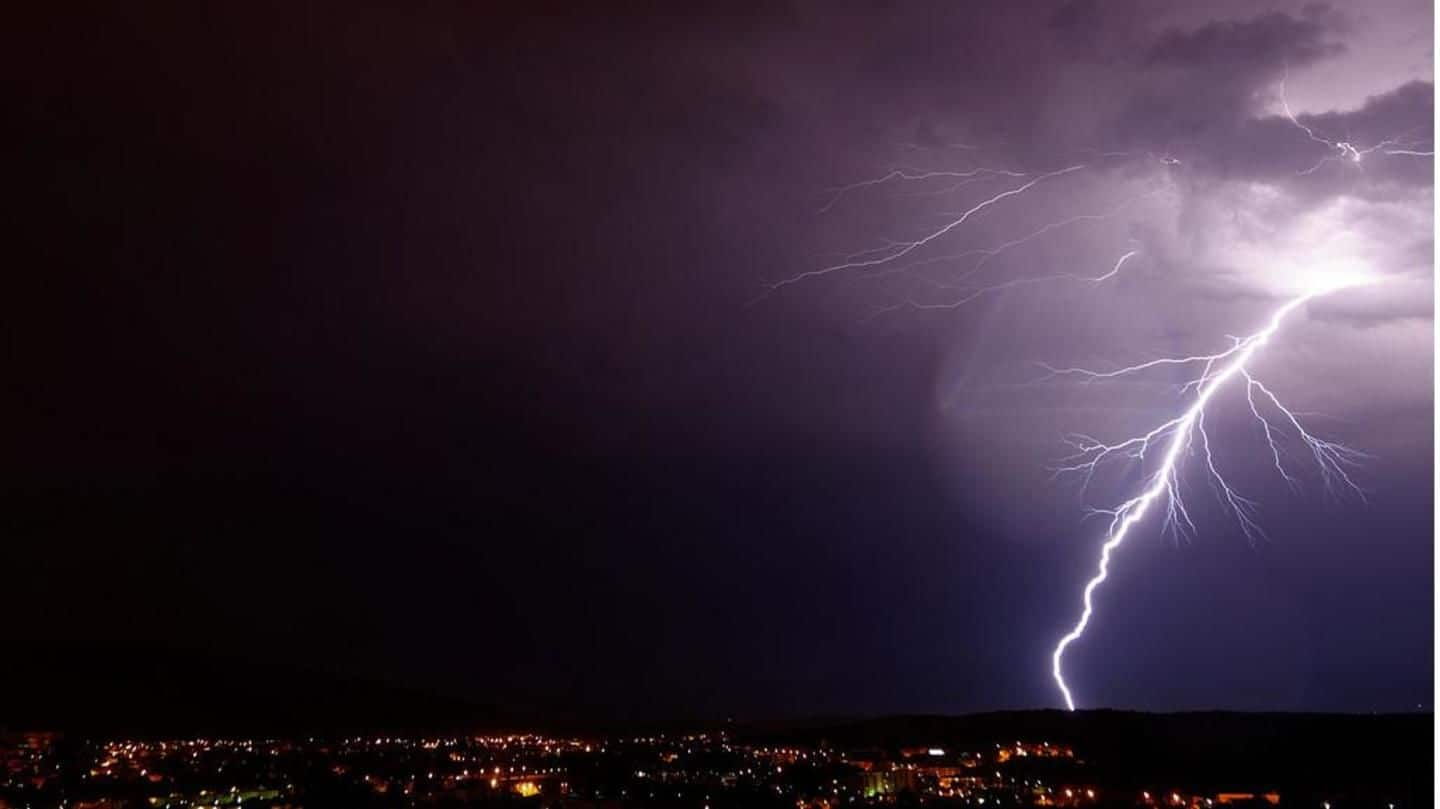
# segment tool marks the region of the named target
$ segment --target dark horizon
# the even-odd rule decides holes
[[[0,692],[0,724],[71,669],[103,678],[107,649],[143,670],[147,650],[305,672],[476,705],[591,721],[653,721],[678,716],[950,715],[1062,706],[1050,673],[1050,650],[1075,620],[1105,529],[1083,509],[1134,496],[1133,471],[1100,478],[1090,500],[1048,475],[1074,432],[1122,436],[1172,417],[1181,376],[1113,387],[1036,382],[1038,362],[1101,368],[1224,347],[1337,254],[1387,281],[1373,290],[1310,304],[1275,340],[1257,371],[1317,433],[1367,454],[1354,473],[1366,496],[1329,496],[1298,443],[1287,445],[1301,485],[1277,477],[1241,395],[1225,399],[1213,419],[1220,467],[1255,502],[1265,541],[1248,540],[1199,475],[1188,479],[1196,532],[1179,542],[1148,523],[1128,542],[1066,667],[1082,708],[1427,714],[1433,710],[1433,183],[1429,158],[1377,152],[1350,166],[1299,125],[1364,145],[1403,131],[1405,152],[1431,150],[1433,11],[1428,3],[1038,3],[755,4],[573,11],[560,5],[424,3],[405,10],[269,3],[31,8],[16,13],[5,52],[16,158],[4,492],[6,637],[37,657]],[[1007,185],[833,190],[901,168],[1041,172],[1084,160],[1086,168],[980,217],[945,249],[999,245],[1066,217],[1118,211],[994,259],[998,278],[1095,277],[1137,250],[1111,286],[1025,284],[946,310],[943,284],[840,273],[769,287],[888,240],[912,238]],[[295,700],[281,679],[253,699]],[[1296,121],[1277,111],[1284,80]]]
[[[1263,722],[1310,721],[1329,723],[1407,717],[1434,717],[1430,711],[1358,712],[1233,711],[1220,708],[1197,708],[1173,711],[1141,711],[1100,707],[1069,712],[1061,708],[998,707],[990,710],[951,714],[930,712],[809,714],[803,713],[691,715],[628,717],[556,712],[549,706],[485,703],[338,673],[295,667],[284,662],[200,656],[152,647],[138,651],[133,647],[64,649],[37,647],[20,650],[19,662],[0,675],[0,692],[26,691],[26,705],[9,707],[0,728],[4,732],[57,732],[89,739],[246,738],[336,737],[375,733],[420,737],[432,734],[554,733],[581,736],[614,737],[644,733],[724,732],[748,739],[849,739],[852,747],[875,733],[895,738],[885,744],[911,745],[942,741],[944,733],[973,742],[1010,735],[1028,739],[1047,726],[1049,735],[1079,744],[1095,721]]]

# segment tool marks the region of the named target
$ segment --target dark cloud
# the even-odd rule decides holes
[[[1333,40],[1342,18],[1318,6],[1302,17],[1276,12],[1245,20],[1227,20],[1215,21],[1193,30],[1172,29],[1163,33],[1149,48],[1143,64],[1154,67],[1171,67],[1194,71],[1204,71],[1207,79],[1224,81],[1231,74],[1252,75],[1261,70],[1275,70],[1287,66],[1302,67],[1317,60],[1335,56],[1343,52],[1343,44]]]
[[[1063,32],[1070,37],[1078,39],[1089,39],[1100,31],[1102,7],[1099,0],[1068,0],[1050,16],[1048,23],[1051,28]]]

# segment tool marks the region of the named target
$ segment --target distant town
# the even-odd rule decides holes
[[[8,731],[3,737],[3,779],[0,783],[0,809],[55,807],[67,809],[181,809],[257,807],[414,807],[419,806],[624,807],[832,809],[841,806],[1055,806],[1142,806],[1208,809],[1217,806],[1401,807],[1399,795],[1288,795],[1265,783],[1234,783],[1230,789],[1201,791],[1182,783],[1118,784],[1087,763],[1086,750],[1045,739],[1009,739],[982,746],[840,747],[828,743],[780,745],[746,742],[720,732],[593,738],[525,734],[463,735],[423,738],[384,735],[290,738],[83,739],[56,733]]]

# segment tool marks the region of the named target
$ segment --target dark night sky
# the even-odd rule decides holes
[[[1317,155],[1267,96],[1288,65],[1296,111],[1362,138],[1431,122],[1431,13],[1428,4],[996,3],[645,6],[581,14],[542,4],[426,4],[404,11],[317,4],[109,4],[19,15],[4,50],[12,243],[5,304],[8,404],[4,420],[7,635],[86,648],[123,642],[267,658],[505,705],[598,718],[979,710],[1057,705],[1047,655],[1070,621],[1101,536],[1072,493],[1045,478],[1063,433],[1158,410],[1005,383],[1036,359],[1122,361],[1206,347],[1258,321],[1279,255],[1341,227],[1400,291],[1315,310],[1268,376],[1301,409],[1335,416],[1314,426],[1376,456],[1361,471],[1370,505],[1288,492],[1239,447],[1271,541],[1254,548],[1218,513],[1186,544],[1143,531],[1119,560],[1095,625],[1068,664],[1089,706],[1375,711],[1429,709],[1432,684],[1431,178],[1428,160],[1397,158],[1296,176]],[[762,297],[766,284],[916,227],[914,204],[891,193],[856,197],[821,217],[827,188],[878,175],[950,139],[979,143],[998,164],[1048,167],[1084,148],[1173,153],[1186,161],[1173,210],[1156,206],[1025,254],[1032,262],[1110,261],[1128,236],[1145,243],[1136,278],[1104,305],[1055,288],[1015,292],[952,311],[864,319],[884,292],[827,278]],[[1127,192],[1149,166],[1101,172],[979,226],[991,242]]]

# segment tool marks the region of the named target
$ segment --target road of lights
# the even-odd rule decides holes
[[[1069,710],[1075,710],[1074,699],[1062,673],[1063,656],[1068,647],[1082,636],[1092,617],[1094,592],[1106,581],[1112,556],[1157,500],[1166,503],[1165,524],[1177,531],[1193,526],[1180,491],[1180,461],[1198,437],[1205,468],[1223,504],[1235,515],[1242,529],[1252,541],[1262,534],[1253,517],[1253,502],[1238,494],[1219,471],[1205,426],[1206,408],[1221,389],[1236,378],[1244,380],[1249,408],[1261,425],[1277,470],[1293,486],[1297,481],[1283,466],[1277,432],[1254,399],[1256,389],[1287,422],[1312,453],[1328,485],[1337,480],[1360,493],[1346,469],[1360,454],[1343,446],[1318,439],[1302,428],[1294,413],[1282,405],[1277,397],[1253,376],[1247,365],[1279,329],[1287,315],[1316,297],[1368,281],[1361,277],[1321,285],[1291,300],[1275,311],[1263,329],[1243,339],[1235,339],[1229,349],[1215,354],[1156,360],[1111,372],[1095,372],[1082,369],[1051,369],[1055,374],[1077,374],[1093,379],[1133,374],[1164,365],[1201,365],[1201,375],[1184,386],[1195,391],[1195,399],[1179,416],[1146,433],[1115,444],[1106,444],[1082,436],[1071,440],[1080,450],[1073,463],[1056,471],[1084,473],[1087,481],[1101,462],[1118,457],[1144,462],[1147,451],[1158,443],[1165,451],[1143,492],[1112,509],[1100,511],[1112,517],[1095,574],[1084,587],[1082,613],[1073,628],[1060,639],[1052,653],[1052,676]]]

